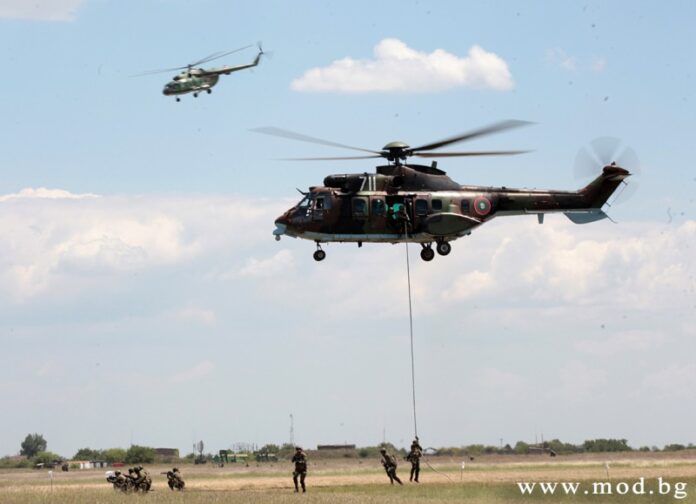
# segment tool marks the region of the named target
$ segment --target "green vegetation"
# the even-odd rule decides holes
[[[133,445],[126,451],[125,462],[130,464],[139,463],[153,463],[155,460],[155,451],[153,448],[136,445]]]
[[[37,453],[45,451],[47,448],[47,442],[41,434],[33,433],[35,434],[28,434],[25,438],[21,445],[20,455],[26,456],[28,458],[34,457]]]

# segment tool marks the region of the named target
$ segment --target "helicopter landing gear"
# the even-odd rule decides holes
[[[318,262],[324,260],[326,256],[326,254],[321,248],[321,246],[319,242],[317,242],[317,249],[314,253],[313,256],[314,260]]]
[[[198,93],[193,93],[193,97],[196,98],[198,97]]]
[[[211,89],[207,89],[207,94],[211,94],[212,92],[212,90]]]
[[[437,244],[436,249],[438,253],[442,256],[446,256],[447,255],[451,252],[451,246],[448,242],[444,241],[439,241]]]
[[[420,253],[421,259],[427,262],[432,260],[434,258],[435,254],[435,253],[432,248],[431,244],[422,244],[422,249]]]

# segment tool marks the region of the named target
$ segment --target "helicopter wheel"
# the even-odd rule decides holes
[[[319,249],[320,250],[316,250],[313,255],[314,260],[319,262],[320,261],[324,260],[326,256],[326,254],[323,250]]]
[[[212,92],[212,90],[211,89],[207,89],[207,94],[211,94]]]
[[[194,93],[193,95],[195,99],[196,98],[198,97],[198,93]]]
[[[176,97],[176,102],[180,102],[181,101],[180,97]]]
[[[421,259],[427,262],[431,261],[434,257],[435,253],[431,247],[432,246],[423,246],[423,248],[420,253]]]
[[[442,241],[438,243],[436,247],[438,254],[444,256],[448,255],[451,251],[451,246],[448,242]]]

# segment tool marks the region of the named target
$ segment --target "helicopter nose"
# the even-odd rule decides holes
[[[280,240],[281,236],[286,234],[287,229],[289,222],[288,218],[287,213],[279,217],[275,221],[276,229],[272,230],[276,240]]]

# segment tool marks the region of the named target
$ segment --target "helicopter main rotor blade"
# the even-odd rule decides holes
[[[414,156],[426,158],[447,157],[457,157],[480,156],[514,155],[516,155],[531,152],[530,150],[507,150],[503,151],[477,151],[455,152],[427,153],[413,153]]]
[[[149,71],[137,74],[131,75],[129,76],[131,77],[135,77],[156,74],[163,73],[167,73],[185,69],[189,68],[187,67],[189,66],[184,66],[182,67],[178,67],[166,69],[156,70]]]
[[[514,128],[524,126],[533,123],[527,121],[513,120],[508,120],[493,124],[489,126],[451,137],[435,142],[414,148],[408,150],[414,153],[418,151],[432,150],[456,143],[465,141],[482,136],[488,135]]]
[[[300,141],[347,149],[371,153],[372,154],[376,154],[380,157],[382,156],[382,152],[347,145],[321,139],[279,128],[273,127],[262,127],[249,130],[255,132]]]
[[[248,48],[252,47],[252,45],[248,45],[231,51],[223,52],[217,52],[210,55],[204,58],[188,65],[191,67],[212,61],[219,58],[241,51]]]
[[[317,157],[295,158],[282,158],[279,160],[288,161],[318,161],[341,160],[371,159],[383,157],[380,155],[370,155],[368,156],[355,156],[333,157]]]

